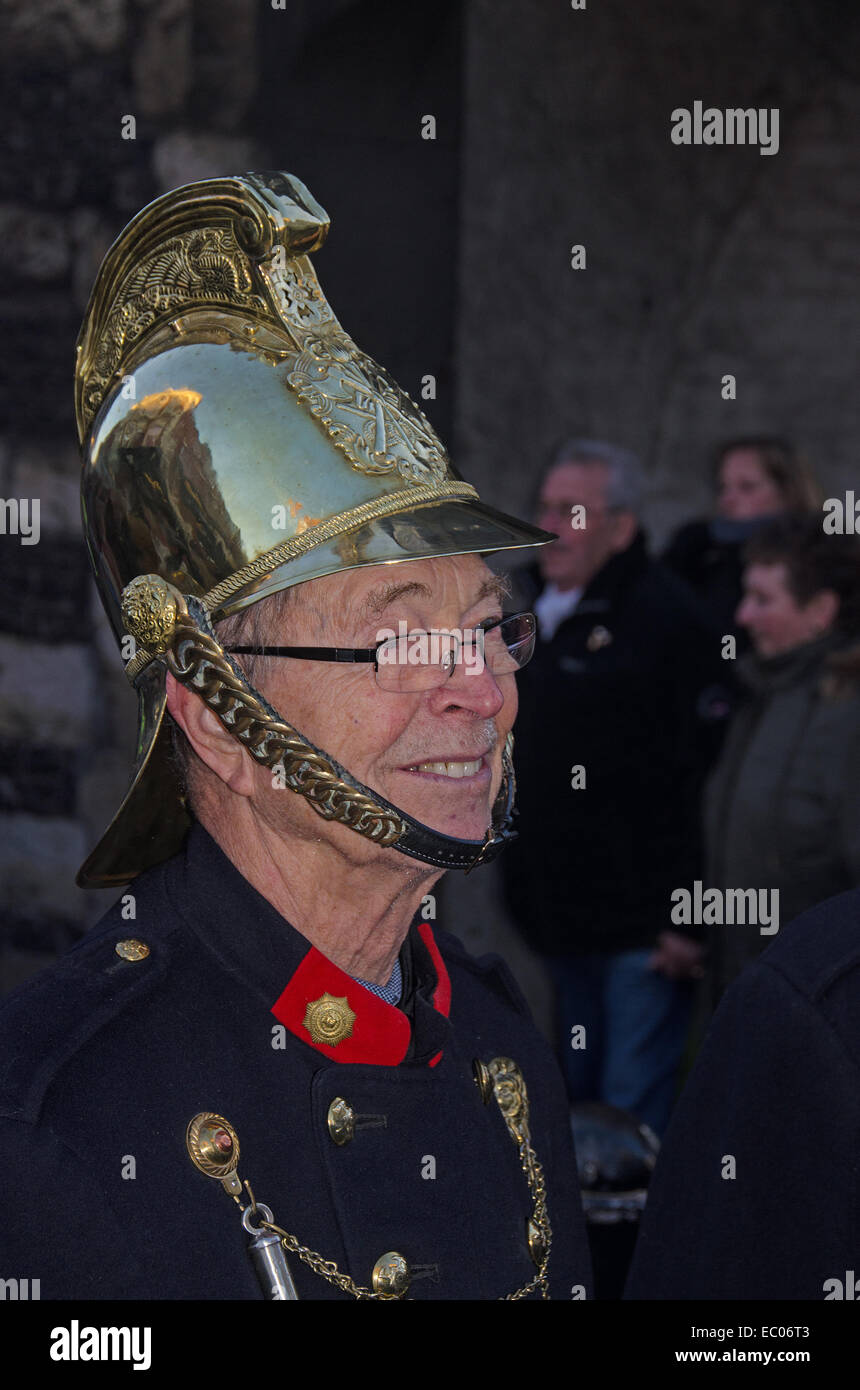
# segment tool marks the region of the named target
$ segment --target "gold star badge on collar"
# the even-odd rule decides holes
[[[322,1044],[333,1047],[352,1035],[356,1013],[349,1007],[346,996],[337,998],[325,992],[319,999],[308,1003],[303,1023],[315,1044]]]

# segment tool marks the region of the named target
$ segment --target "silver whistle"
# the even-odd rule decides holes
[[[253,1225],[251,1219],[256,1215],[270,1224],[273,1219],[271,1210],[263,1204],[258,1204],[256,1210],[248,1206],[243,1213],[242,1224],[251,1237],[248,1250],[265,1299],[269,1301],[299,1301],[280,1238],[272,1232]]]

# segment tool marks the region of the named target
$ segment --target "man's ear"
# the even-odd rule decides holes
[[[613,550],[617,553],[624,551],[632,544],[639,527],[638,518],[634,512],[624,509],[615,514],[613,529]]]
[[[179,682],[169,671],[166,678],[167,706],[169,713],[185,734],[191,746],[205,765],[232,791],[240,795],[250,796],[254,791],[253,761],[239,742],[229,734],[215,714],[206,705],[200,696]]]

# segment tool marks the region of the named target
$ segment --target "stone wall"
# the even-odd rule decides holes
[[[860,16],[855,5],[736,0],[587,1],[581,10],[555,0],[474,0],[468,7],[458,357],[457,436],[463,468],[481,486],[492,482],[510,508],[524,505],[553,441],[570,433],[612,438],[643,453],[651,476],[647,515],[657,537],[709,501],[703,473],[706,449],[716,440],[744,432],[781,432],[796,440],[815,463],[828,490],[856,482],[860,405],[854,357],[860,311],[857,265],[860,158],[855,132],[860,128]],[[780,148],[770,156],[748,146],[679,146],[670,141],[671,112],[699,101],[714,108],[779,108]],[[586,269],[571,269],[573,244],[586,247]],[[721,398],[723,375],[736,376],[736,400]]]
[[[233,130],[250,100],[256,75],[254,12],[225,2],[194,6],[190,0],[48,0],[37,6],[7,0],[0,8],[0,54],[4,151],[0,181],[0,260],[4,274],[4,332],[0,341],[3,428],[0,432],[0,497],[40,504],[38,544],[14,532],[8,507],[0,540],[0,988],[8,988],[71,943],[115,899],[115,892],[85,892],[74,887],[75,872],[117,808],[127,784],[134,747],[136,699],[128,688],[92,582],[80,526],[79,474],[72,392],[75,340],[96,270],[110,242],[137,209],[177,182],[254,162],[253,141]],[[123,138],[123,117],[135,117],[134,139]],[[219,105],[227,111],[226,127],[216,116]]]

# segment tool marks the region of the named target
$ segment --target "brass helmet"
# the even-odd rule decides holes
[[[424,861],[463,869],[492,856],[508,837],[514,784],[510,756],[486,841],[457,840],[425,828],[362,784],[306,739],[267,704],[216,640],[211,624],[295,583],[355,567],[542,544],[554,537],[483,505],[474,488],[459,477],[423,413],[380,366],[367,357],[345,333],[323,295],[308,255],[325,242],[329,219],[298,178],[278,172],[210,180],[178,188],[141,210],[110,249],[97,276],[77,345],[75,410],[83,455],[82,506],[85,534],[98,589],[139,694],[139,739],[132,782],[116,817],[77,875],[81,887],[118,886],[176,852],[190,823],[169,753],[169,731],[165,723],[167,670],[196,690],[258,762],[283,770],[286,785],[307,798],[319,813]]]

